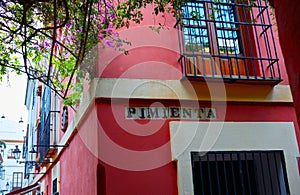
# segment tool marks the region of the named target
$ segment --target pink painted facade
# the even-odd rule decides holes
[[[291,86],[291,90],[293,95],[295,107],[297,113],[298,121],[299,121],[300,112],[299,99],[300,98],[298,89],[299,87],[299,80],[298,76],[299,70],[298,66],[299,42],[300,29],[296,26],[299,24],[299,3],[292,1],[272,0],[270,2],[274,8],[277,22],[278,33],[280,38],[280,44],[283,51],[283,56],[286,63],[285,64],[289,77],[289,81]]]
[[[184,141],[184,137],[176,138],[173,133],[172,123],[205,123],[210,122],[214,124],[224,123],[230,125],[234,124],[238,125],[241,131],[251,132],[247,125],[251,123],[259,129],[261,125],[270,125],[270,129],[265,129],[268,135],[272,135],[272,124],[282,124],[287,125],[292,136],[278,135],[291,141],[291,145],[279,147],[263,133],[251,135],[258,141],[248,145],[248,137],[238,137],[244,145],[235,148],[231,141],[222,137],[222,133],[228,133],[225,127],[219,134],[221,142],[219,147],[210,146],[212,151],[265,151],[282,150],[285,156],[288,183],[285,187],[286,191],[295,192],[300,192],[294,180],[298,167],[296,163],[298,147],[296,143],[299,138],[299,129],[297,123],[297,117],[290,94],[289,83],[277,35],[274,33],[277,54],[279,59],[279,65],[282,81],[275,85],[271,84],[257,84],[256,80],[254,86],[252,82],[233,83],[207,79],[202,80],[186,78],[183,74],[183,68],[178,60],[181,56],[178,38],[178,29],[174,28],[176,21],[173,17],[160,15],[153,18],[149,11],[145,10],[145,19],[141,25],[133,25],[128,29],[119,30],[120,36],[130,41],[131,45],[123,46],[129,51],[128,56],[108,47],[98,47],[97,79],[93,85],[86,87],[82,105],[79,105],[77,113],[69,108],[69,125],[66,132],[58,131],[59,135],[57,144],[67,146],[58,149],[51,158],[54,162],[40,166],[39,172],[45,171],[44,175],[36,175],[28,180],[35,182],[40,182],[40,191],[47,195],[54,194],[53,187],[53,181],[58,178],[58,194],[67,195],[85,194],[92,195],[123,195],[157,194],[168,195],[185,194],[196,194],[195,187],[190,188],[186,178],[192,174],[181,168],[183,162],[190,162],[189,158],[178,157],[174,153],[178,148],[177,139]],[[190,110],[198,108],[215,109],[214,116],[198,112],[198,117],[202,114],[208,118],[192,118]],[[168,29],[163,29],[158,33],[148,27],[157,24],[162,20]],[[162,107],[171,109],[168,114],[154,112]],[[134,108],[137,113],[139,108],[145,108],[137,114],[138,118],[130,118]],[[178,109],[186,109],[186,113],[177,113]],[[192,151],[203,152],[202,150],[191,149]],[[63,120],[60,113],[59,121]],[[148,111],[151,106],[154,110]],[[160,118],[159,114],[166,118]],[[192,144],[185,147],[190,148]],[[231,136],[236,139],[235,135]]]

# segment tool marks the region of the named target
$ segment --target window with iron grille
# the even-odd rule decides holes
[[[51,129],[50,122],[50,113],[49,115],[51,108],[51,88],[46,86],[43,93],[41,109],[42,113],[41,114],[41,119],[39,129],[39,142],[38,140],[39,148],[40,162],[43,162],[46,154],[47,154],[48,151],[50,146],[50,127]]]
[[[58,188],[58,180],[56,177],[52,182],[52,194],[55,195],[59,195]]]
[[[55,95],[54,98],[54,103],[53,101],[52,92],[50,87],[46,86],[45,85],[44,90],[44,91],[42,95],[41,108],[41,115],[40,122],[38,130],[39,130],[38,134],[37,149],[38,147],[39,162],[42,163],[47,163],[49,159],[53,157],[56,154],[57,150],[56,143],[57,145],[57,140],[59,135],[57,132],[58,127],[57,129],[59,119],[59,115],[60,111],[56,110],[52,110],[54,106],[54,109],[56,109],[58,103]]]
[[[179,60],[183,66],[184,76],[194,78],[220,78],[232,80],[267,81],[271,84],[277,84],[281,79],[276,48],[275,46],[274,37],[271,27],[271,20],[269,16],[268,7],[264,0],[259,0],[254,4],[249,5],[247,0],[196,0],[192,1],[187,1],[183,4],[181,12],[181,27],[179,32],[180,42],[181,56]]]
[[[194,193],[196,195],[224,194],[229,195],[235,194],[248,195],[284,194],[285,195],[290,194],[287,179],[284,157],[282,151],[246,151],[242,152],[210,152],[203,154],[196,152],[191,152],[193,173]]]

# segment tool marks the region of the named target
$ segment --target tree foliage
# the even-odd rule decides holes
[[[131,22],[140,23],[143,19],[143,12],[140,10],[148,6],[152,9],[154,15],[165,12],[171,13],[176,17],[180,17],[180,12],[178,12],[184,2],[183,0],[68,0],[0,0],[0,82],[10,69],[19,73],[24,72],[31,79],[37,79],[50,87],[59,95],[64,99],[66,104],[71,105],[76,104],[80,96],[82,89],[82,82],[85,78],[87,73],[91,73],[91,67],[80,67],[90,50],[97,44],[101,44],[124,51],[122,45],[128,42],[124,40],[120,39],[116,30],[125,27],[129,27]]]
[[[120,39],[115,30],[124,27],[129,27],[130,22],[140,23],[143,19],[143,15],[140,9],[145,7],[150,4],[153,6],[153,13],[158,14],[159,12],[172,11],[174,14],[180,1],[176,0],[128,0],[122,1],[104,0],[13,0],[0,0],[0,80],[11,70],[19,73],[23,72],[27,75],[29,79],[37,79],[50,87],[66,100],[66,104],[75,104],[78,98],[78,94],[73,93],[81,93],[82,85],[80,84],[89,70],[79,68],[83,61],[89,50],[99,43],[111,47],[116,48],[123,51],[122,46],[126,41]]]

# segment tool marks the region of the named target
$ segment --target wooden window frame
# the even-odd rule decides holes
[[[23,172],[13,172],[12,183],[12,190],[21,189],[23,185]]]
[[[213,12],[213,2],[202,1],[194,2],[203,4],[206,25],[198,25],[183,24],[183,28],[199,28],[206,29],[208,34],[209,44],[209,52],[186,51],[186,47],[185,38],[183,40],[183,49],[186,59],[185,58],[186,70],[187,74],[193,75],[214,76],[245,76],[260,75],[257,61],[251,60],[251,56],[257,56],[253,32],[251,25],[239,24],[241,22],[246,22],[251,20],[250,13],[246,11],[245,7],[231,5],[235,8],[234,13],[235,21],[238,23],[236,28],[220,27],[217,26],[218,21],[214,21],[209,19]],[[228,52],[222,53],[220,52],[219,39],[217,35],[217,30],[232,30],[237,32],[238,45],[240,52],[239,54],[234,53],[230,55]],[[183,37],[186,36],[183,31]],[[188,8],[188,5],[184,6]],[[246,57],[250,57],[249,59]]]

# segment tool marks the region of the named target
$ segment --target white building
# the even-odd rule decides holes
[[[19,162],[22,162],[22,156],[23,148],[22,150],[24,139],[24,135],[25,128],[22,123],[8,119],[0,116],[0,140],[6,144],[2,146],[3,151],[2,156],[3,161],[1,165],[4,166],[1,168],[5,170],[5,176],[0,179],[0,194],[5,194],[15,189],[21,188],[24,184],[24,164]],[[14,158],[12,151],[17,147],[21,150],[21,159],[17,162]],[[9,187],[7,191],[7,184],[9,184]]]

